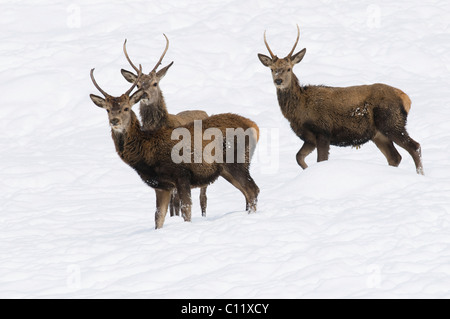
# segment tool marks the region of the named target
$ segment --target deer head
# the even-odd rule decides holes
[[[141,78],[137,82],[138,89],[142,89],[145,93],[144,99],[150,104],[156,103],[161,95],[161,91],[159,87],[159,82],[165,75],[168,70],[172,65],[173,61],[168,65],[158,71],[157,70],[163,59],[168,49],[169,43],[167,36],[163,34],[166,39],[166,45],[165,49],[160,58],[153,69],[148,74],[142,74]],[[121,72],[124,77],[128,82],[133,83],[136,81],[137,76],[132,72],[122,69]],[[137,73],[139,69],[133,64],[127,53],[126,46],[127,39],[123,45],[123,49],[125,56],[130,64]]]
[[[297,38],[295,43],[291,51],[286,57],[281,59],[274,55],[271,50],[267,42],[266,37],[266,32],[264,32],[264,42],[266,47],[270,54],[270,57],[262,54],[258,54],[258,57],[264,66],[269,67],[271,70],[273,79],[275,86],[279,89],[283,89],[289,87],[291,83],[292,74],[294,65],[300,62],[303,58],[306,52],[305,48],[293,55],[295,49],[299,40],[300,32],[298,25],[297,26]]]
[[[92,94],[89,95],[94,104],[107,110],[110,125],[113,131],[122,133],[129,126],[131,119],[131,107],[138,102],[144,96],[144,91],[140,89],[138,90],[130,96],[130,94],[137,85],[142,73],[142,67],[140,66],[138,74],[130,89],[119,97],[114,97],[108,94],[103,90],[100,87],[95,80],[93,73],[95,69],[92,69],[90,73],[91,79],[96,88],[103,94],[105,98]]]

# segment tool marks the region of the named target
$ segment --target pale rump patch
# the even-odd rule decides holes
[[[252,134],[252,137],[255,139],[253,140],[257,142],[259,141],[259,137],[260,131],[259,133],[259,128],[255,123],[251,123],[250,128],[251,126],[251,130],[250,130]]]
[[[409,112],[411,108],[411,101],[408,95],[399,89],[395,88],[394,88],[396,92],[402,100],[404,108],[407,114]]]

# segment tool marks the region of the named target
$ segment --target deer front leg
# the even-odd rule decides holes
[[[181,214],[184,220],[184,221],[189,222],[191,221],[191,209],[192,205],[191,194],[191,189],[189,181],[183,179],[178,181],[177,186],[177,190],[179,198],[180,198]]]
[[[296,156],[297,161],[298,165],[302,167],[302,169],[306,169],[308,166],[305,161],[306,156],[310,154],[316,147],[316,145],[312,143],[306,141],[298,152]]]
[[[329,154],[330,144],[330,140],[326,137],[322,135],[319,135],[317,138],[317,162],[325,161],[328,160]]]
[[[171,195],[171,191],[155,189],[156,197],[156,203],[155,224],[155,228],[158,229],[163,227],[164,222],[168,207]]]

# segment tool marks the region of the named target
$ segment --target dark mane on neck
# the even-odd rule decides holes
[[[166,126],[169,120],[169,116],[164,100],[161,93],[161,96],[157,102],[151,104],[147,104],[143,101],[141,101],[140,106],[140,113],[142,121],[142,129],[146,131],[154,131]]]
[[[141,146],[143,140],[142,138],[144,134],[141,129],[139,120],[134,112],[130,110],[131,114],[131,122],[128,128],[123,132],[116,132],[112,129],[112,137],[115,144],[116,150],[119,155],[125,162],[130,163],[135,161],[139,159]]]
[[[307,88],[300,86],[298,78],[292,73],[291,85],[284,89],[277,89],[277,96],[280,107],[283,114],[286,118],[290,118],[290,114],[294,114],[297,108],[301,101],[302,95]]]

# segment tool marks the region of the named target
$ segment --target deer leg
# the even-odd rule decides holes
[[[221,176],[242,192],[246,199],[246,210],[250,213],[256,211],[257,201],[257,197],[259,193],[259,189],[258,187],[250,175],[248,170],[248,166],[242,166],[242,164],[237,164],[235,165],[228,165],[222,170]]]
[[[172,217],[176,215],[176,212],[174,202],[174,198],[176,190],[177,189],[174,189],[171,191],[171,195],[169,205],[170,216]]]
[[[298,165],[302,167],[302,169],[306,169],[308,166],[305,161],[306,156],[308,156],[316,147],[316,145],[312,143],[306,142],[305,141],[302,147],[301,147],[296,156],[297,161]]]
[[[181,214],[184,220],[184,221],[189,222],[191,221],[191,209],[192,205],[191,194],[191,189],[189,181],[182,179],[184,180],[179,180],[177,184],[177,191],[179,195],[181,208]]]
[[[180,214],[180,199],[176,188],[174,188],[171,193],[170,208],[171,216],[179,216]]]
[[[172,217],[176,215],[175,214],[173,202],[173,193],[171,193],[171,195],[169,205],[170,216]]]
[[[158,229],[163,227],[164,222],[168,207],[170,199],[170,196],[171,192],[167,190],[163,190],[155,189],[156,197],[156,203],[155,224],[155,228]]]
[[[249,192],[249,198],[246,202],[246,209],[249,213],[256,212],[257,208],[257,198],[259,194],[259,188],[256,184],[253,179],[250,175],[248,171],[247,172],[245,180],[246,187],[249,187],[250,191]]]
[[[424,175],[424,172],[421,157],[421,147],[419,143],[412,139],[406,131],[407,130],[403,130],[400,134],[393,134],[390,138],[398,145],[408,151],[408,152],[412,157],[414,161],[416,168],[416,172],[419,174]]]
[[[372,140],[375,144],[380,150],[383,153],[387,160],[389,165],[397,167],[400,163],[402,158],[398,151],[396,149],[391,140],[381,133],[377,132]]]
[[[323,135],[319,135],[317,138],[317,162],[325,161],[328,160],[329,154],[330,144],[330,140],[324,136]]]
[[[207,187],[201,187],[200,190],[200,204],[203,218],[204,217],[206,217],[207,198],[206,191]]]

